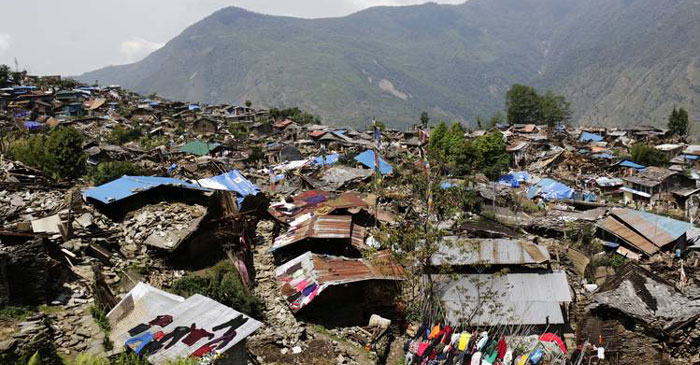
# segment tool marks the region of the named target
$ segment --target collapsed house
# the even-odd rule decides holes
[[[403,268],[392,258],[390,251],[383,251],[369,259],[351,259],[343,257],[316,254],[307,252],[289,261],[276,269],[276,277],[282,295],[293,312],[331,325],[364,323],[372,314],[379,314],[386,318],[396,318],[394,298],[399,292],[399,282],[405,279]]]
[[[695,353],[700,342],[696,336],[689,338],[689,342],[670,341],[672,336],[685,337],[681,332],[696,325],[700,316],[700,300],[682,292],[672,283],[633,263],[629,263],[614,276],[610,278],[595,291],[587,308],[587,314],[579,323],[577,337],[582,341],[597,343],[602,339],[607,352],[614,354],[620,365],[638,364],[640,359],[657,363],[667,363],[671,354],[677,351],[674,347],[688,347],[688,351]]]
[[[439,300],[444,307],[446,320],[454,325],[495,327],[503,325],[547,327],[551,325],[564,325],[568,323],[567,306],[573,300],[565,272],[548,270],[550,255],[546,248],[530,242],[510,239],[464,239],[449,236],[442,239],[436,251],[430,258],[430,264],[435,268],[441,268],[437,274],[426,273],[424,280],[432,287],[437,288]],[[442,273],[446,267],[455,274]]]
[[[429,278],[439,289],[439,300],[443,304],[447,320],[451,323],[469,326],[479,326],[494,327],[502,325],[529,326],[538,326],[544,328],[555,325],[563,325],[567,323],[566,308],[572,299],[565,272],[555,271],[550,273],[467,274],[454,277],[447,275],[434,275]]]
[[[692,228],[692,224],[667,217],[625,208],[613,208],[607,217],[601,219],[596,224],[606,245],[622,255],[634,259],[639,259],[642,255],[649,257],[660,251],[671,251],[677,249],[685,249],[686,244],[685,240],[686,232]]]

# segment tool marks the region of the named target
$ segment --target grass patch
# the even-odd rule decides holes
[[[94,320],[100,329],[104,334],[104,338],[102,344],[105,351],[111,351],[114,347],[112,342],[109,337],[110,337],[111,326],[107,317],[105,311],[94,305],[90,307],[90,312]]]
[[[56,314],[62,312],[63,310],[64,309],[59,306],[54,306],[42,305],[38,307],[38,311],[42,313],[50,315],[52,314]]]
[[[7,319],[14,320],[23,321],[29,316],[35,312],[26,307],[14,306],[6,306],[0,309],[0,319]]]
[[[248,293],[240,280],[238,273],[230,262],[223,260],[210,269],[200,273],[194,274],[189,274],[179,279],[174,282],[172,288],[175,293],[181,296],[186,297],[196,294],[201,294],[248,315],[259,319],[263,317],[263,304],[261,300],[252,294]]]

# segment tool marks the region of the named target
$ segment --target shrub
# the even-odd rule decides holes
[[[232,136],[236,139],[244,139],[247,135],[247,129],[245,125],[241,123],[230,123],[228,129]]]
[[[7,306],[0,309],[0,318],[13,319],[22,321],[32,314],[32,311],[24,307],[11,306]]]
[[[34,135],[14,141],[11,146],[10,151],[14,158],[30,166],[34,167],[55,178],[66,179],[76,179],[84,174],[86,167],[85,163],[86,157],[82,150],[83,136],[75,129],[67,127],[52,128],[48,135]]]
[[[248,158],[247,162],[252,163],[262,160],[265,158],[265,154],[261,147],[256,146],[255,148],[254,146]]]
[[[172,288],[176,294],[186,297],[196,294],[201,294],[233,308],[254,318],[262,318],[263,312],[263,304],[258,298],[251,294],[248,294],[240,280],[238,274],[231,263],[227,261],[222,261],[209,270],[205,275],[201,276],[190,274],[174,282]]]
[[[114,180],[122,176],[127,175],[137,176],[144,174],[144,170],[140,167],[128,161],[116,161],[112,162],[105,162],[100,164],[96,167],[90,169],[87,178],[95,185],[100,185]]]
[[[341,165],[345,166],[354,167],[357,165],[357,161],[354,159],[357,155],[357,153],[350,151],[349,151],[344,154],[340,156],[339,155],[338,163]]]
[[[142,135],[140,127],[133,128],[117,125],[112,131],[109,137],[108,136],[108,141],[111,143],[120,145],[137,139]]]

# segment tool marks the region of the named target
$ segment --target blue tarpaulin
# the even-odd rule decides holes
[[[556,200],[571,199],[574,193],[573,189],[555,180],[548,178],[544,178],[536,184],[528,189],[526,198],[531,199],[535,197],[540,196],[546,200]]]
[[[683,157],[688,160],[693,160],[693,161],[698,159],[700,156],[696,155],[694,155],[684,154]]]
[[[44,125],[40,123],[35,121],[26,121],[24,124],[27,129],[30,130],[37,130],[42,128],[43,126]]]
[[[624,160],[622,161],[621,161],[617,164],[620,166],[637,169],[637,170],[641,170],[645,168],[645,166],[638,164],[629,160]]]
[[[580,139],[581,142],[599,142],[603,141],[603,137],[597,134],[592,133],[588,132],[582,132]]]
[[[258,187],[247,179],[237,170],[232,170],[232,171],[216,176],[204,179],[198,180],[198,183],[203,187],[215,190],[223,190],[236,192],[239,196],[243,197],[251,195],[256,195],[261,192]]]
[[[89,189],[83,193],[84,197],[96,200],[106,204],[110,204],[123,199],[160,186],[169,186],[204,191],[209,191],[209,189],[174,178],[164,177],[136,176],[122,176],[122,177],[105,184]]]
[[[525,171],[519,172],[512,172],[508,174],[504,175],[499,178],[498,183],[509,186],[514,187],[519,187],[521,183],[528,181],[530,177],[529,173]]]
[[[363,165],[373,170],[375,169],[375,156],[373,150],[367,150],[356,156],[354,159]],[[384,175],[391,174],[393,171],[393,167],[384,160],[380,156],[379,161],[379,169],[381,174]]]
[[[440,183],[440,188],[444,189],[448,189],[454,187],[455,187],[459,186],[449,181],[444,181]]]
[[[313,158],[312,163],[315,165],[329,165],[337,163],[340,155],[336,153],[334,154],[326,155],[324,160],[322,156],[320,156]]]

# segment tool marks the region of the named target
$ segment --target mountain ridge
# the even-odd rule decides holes
[[[322,116],[327,123],[363,125],[374,116],[396,127],[414,123],[423,109],[438,118],[472,123],[477,114],[485,117],[502,108],[505,93],[512,83],[524,83],[562,93],[573,102],[575,120],[588,124],[615,125],[653,123],[668,114],[673,105],[681,106],[698,115],[700,57],[691,51],[700,47],[699,0],[543,0],[473,0],[457,5],[434,4],[370,8],[339,18],[306,19],[265,15],[234,7],[224,8],[194,24],[145,59],[134,64],[108,67],[84,74],[78,79],[120,84],[143,93],[154,91],[169,98],[218,103],[240,103],[249,99],[259,106],[297,106]]]

